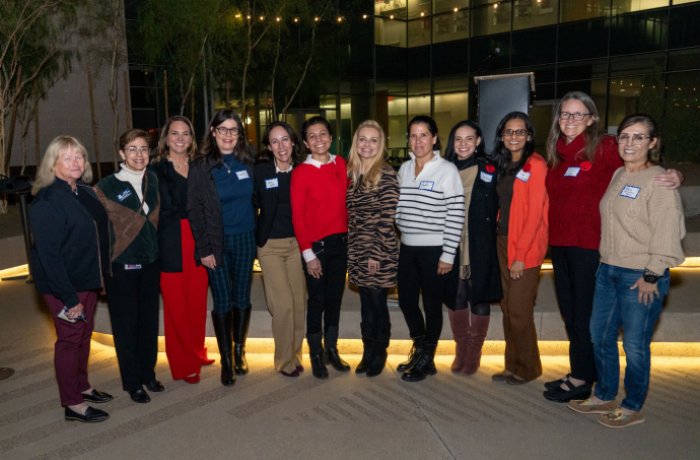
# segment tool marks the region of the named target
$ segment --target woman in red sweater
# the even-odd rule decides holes
[[[570,373],[565,377],[545,383],[544,397],[549,400],[563,402],[588,398],[597,375],[589,327],[592,310],[596,271],[599,265],[599,250],[601,221],[599,204],[615,170],[623,165],[617,151],[617,143],[613,136],[601,136],[598,111],[590,96],[580,91],[573,91],[565,95],[558,105],[547,142],[547,155],[550,168],[546,183],[550,199],[549,217],[550,227],[549,235],[550,253],[553,265],[557,300],[569,339]],[[682,178],[678,171],[670,170],[656,179],[672,188],[678,187]]]
[[[351,368],[338,354],[337,346],[340,309],[344,290],[347,265],[347,245],[348,215],[346,207],[346,192],[348,184],[346,163],[342,157],[330,154],[332,139],[331,126],[325,118],[318,116],[304,122],[301,130],[304,144],[310,152],[305,161],[293,169],[291,181],[292,224],[305,264],[308,295],[307,308],[307,325],[306,329],[313,375],[318,378],[327,378],[328,374],[324,361],[328,361],[337,371],[346,372]],[[323,344],[325,338],[325,353]]]
[[[505,343],[505,370],[492,376],[494,381],[517,385],[533,380],[542,374],[542,370],[533,315],[541,265],[547,249],[548,224],[547,220],[548,198],[545,186],[547,167],[545,160],[534,150],[534,130],[528,116],[521,112],[511,112],[502,119],[497,128],[497,138],[494,149],[494,158],[498,167],[498,178],[497,191],[499,199],[499,213],[497,227],[497,247],[503,293],[501,303]]]

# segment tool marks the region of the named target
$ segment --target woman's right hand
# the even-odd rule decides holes
[[[74,320],[78,318],[82,315],[83,315],[84,310],[84,306],[81,304],[83,303],[79,303],[73,307],[69,309],[66,315],[69,319]]]
[[[214,254],[201,258],[201,263],[207,268],[214,270],[216,267],[216,262]]]
[[[307,269],[308,274],[314,278],[318,279],[323,275],[322,268],[319,258],[316,258],[306,263]]]

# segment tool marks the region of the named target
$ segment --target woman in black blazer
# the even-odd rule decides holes
[[[290,188],[292,167],[297,164],[300,144],[294,130],[287,124],[278,120],[268,126],[263,138],[266,149],[259,158],[254,171],[254,200],[258,213],[256,230],[257,254],[263,273],[263,278],[268,308],[272,317],[272,330],[275,343],[274,365],[276,370],[288,377],[296,377],[304,370],[301,361],[301,351],[305,330],[305,312],[306,298],[305,281],[299,248],[294,233],[291,216]]]

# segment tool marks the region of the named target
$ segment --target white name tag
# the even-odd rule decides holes
[[[622,196],[633,199],[636,199],[640,191],[640,187],[625,185],[620,194],[620,196]]]
[[[521,170],[517,173],[516,178],[524,182],[526,182],[528,181],[530,176],[530,172],[526,172],[522,170]]]
[[[266,189],[278,188],[278,178],[274,178],[270,179],[266,179],[265,182]]]
[[[419,185],[419,190],[423,190],[432,191],[434,186],[434,182],[432,181],[421,181]]]
[[[237,171],[236,174],[239,180],[241,180],[248,179],[249,177],[247,170],[240,170],[242,171]]]
[[[493,175],[482,171],[481,170],[480,175],[481,180],[487,183],[488,183],[492,182],[493,178]]]
[[[566,177],[575,177],[579,174],[580,170],[580,167],[568,167],[564,175]]]

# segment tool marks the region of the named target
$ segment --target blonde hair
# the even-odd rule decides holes
[[[84,171],[82,175],[82,180],[88,183],[92,181],[93,175],[86,148],[77,138],[67,135],[59,135],[50,142],[39,166],[37,169],[36,177],[33,183],[32,190],[32,194],[35,195],[42,189],[50,185],[54,182],[55,178],[54,168],[61,154],[66,151],[72,149],[79,151],[82,155],[85,161],[84,166]]]
[[[348,158],[348,176],[352,181],[354,187],[366,187],[371,190],[376,188],[381,178],[382,170],[385,164],[386,146],[386,137],[384,131],[378,122],[374,120],[366,120],[359,125],[354,134],[353,139]],[[367,168],[363,168],[361,158],[358,153],[359,143],[359,134],[360,130],[367,127],[375,129],[379,134],[379,138],[377,147],[378,153],[374,158],[370,159],[370,163]],[[363,175],[363,169],[367,171]]]

